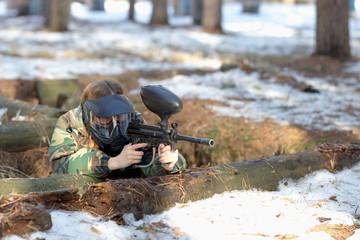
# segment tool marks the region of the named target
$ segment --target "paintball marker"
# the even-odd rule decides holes
[[[185,141],[199,144],[203,144],[212,147],[216,146],[213,139],[200,138],[178,134],[178,124],[175,122],[171,123],[171,127],[169,127],[169,118],[182,110],[183,104],[180,98],[168,89],[160,85],[148,85],[141,87],[140,95],[145,106],[152,112],[159,116],[161,120],[158,122],[159,126],[155,126],[143,124],[140,123],[140,120],[130,123],[127,132],[133,144],[145,142],[149,144],[143,151],[151,153],[152,149],[152,158],[151,162],[147,163],[142,162],[138,165],[134,165],[134,167],[145,168],[153,164],[157,147],[162,143],[166,145],[170,145],[173,152],[177,149],[177,141]]]

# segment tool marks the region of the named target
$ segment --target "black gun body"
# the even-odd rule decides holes
[[[128,128],[127,132],[133,143],[143,142],[147,142],[153,145],[158,145],[161,143],[170,144],[174,141],[185,141],[200,144],[206,145],[212,147],[216,144],[213,139],[200,138],[189,136],[179,134],[175,134],[172,138],[171,134],[171,128],[166,133],[159,127],[150,125],[140,124],[131,124]]]

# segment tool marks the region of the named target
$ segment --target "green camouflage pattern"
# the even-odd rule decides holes
[[[64,114],[59,118],[55,127],[49,148],[50,161],[54,174],[81,174],[101,178],[107,177],[111,172],[108,167],[108,160],[111,158],[96,147],[95,145],[92,149],[90,145],[90,135],[84,124],[82,117],[81,103],[77,108],[71,110]],[[186,161],[180,153],[179,155],[179,159],[173,171],[169,172],[162,168],[158,160],[158,156],[156,156],[154,164],[147,168],[139,169],[135,169],[140,172],[140,176],[146,177],[163,175],[169,173],[175,173],[186,169]],[[137,112],[135,117],[141,117],[141,114]],[[117,171],[120,175],[117,177],[121,177],[121,171]]]

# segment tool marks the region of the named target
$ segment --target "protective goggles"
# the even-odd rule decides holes
[[[127,135],[127,129],[131,120],[131,115],[130,113],[120,114],[113,116],[108,117],[106,118],[102,118],[94,115],[92,111],[90,111],[89,116],[90,123],[90,127],[96,132],[97,132],[99,136],[106,138],[110,138],[113,135],[114,131],[118,131],[120,130],[121,135]]]

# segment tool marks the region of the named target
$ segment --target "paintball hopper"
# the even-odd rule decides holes
[[[173,115],[181,111],[183,106],[183,104],[180,98],[172,92],[166,88],[161,85],[147,85],[141,87],[140,95],[145,106],[152,112],[158,115],[161,119],[166,121]]]

